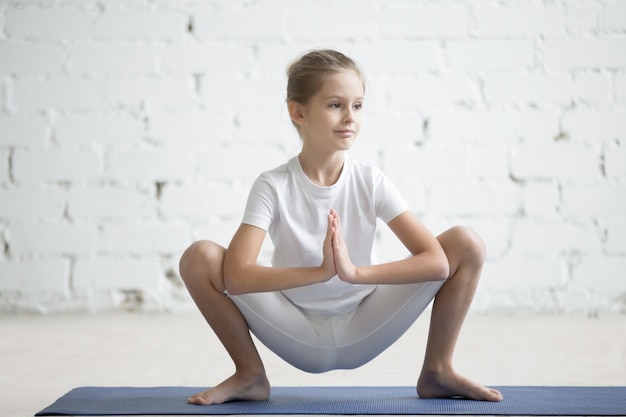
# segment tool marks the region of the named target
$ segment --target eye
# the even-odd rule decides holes
[[[357,110],[361,110],[363,105],[362,103],[355,103],[353,106],[354,109]]]
[[[338,109],[341,108],[341,104],[338,102],[334,102],[330,104],[329,103],[329,107],[334,109]]]

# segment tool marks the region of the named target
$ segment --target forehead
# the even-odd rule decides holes
[[[318,95],[327,96],[336,95],[358,97],[363,97],[364,93],[364,88],[363,81],[359,74],[352,70],[343,70],[345,71],[335,72],[326,76]]]

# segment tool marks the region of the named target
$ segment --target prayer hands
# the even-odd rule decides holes
[[[331,209],[328,218],[328,227],[323,246],[323,256],[324,254],[323,266],[325,270],[333,275],[338,275],[341,280],[348,282],[355,283],[356,279],[356,266],[351,262],[346,244],[343,235],[339,216],[335,210]]]

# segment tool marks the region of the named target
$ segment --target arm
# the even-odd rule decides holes
[[[278,268],[258,265],[257,260],[266,233],[263,229],[246,224],[241,224],[234,236],[224,258],[224,281],[227,291],[232,295],[257,292],[277,291],[326,281],[336,274],[332,253],[331,230],[330,224],[332,220],[330,214],[328,219],[329,225],[325,240],[322,245],[324,255],[322,265],[315,267]]]
[[[438,241],[411,212],[405,211],[387,224],[413,256],[406,259],[372,266],[355,266],[351,263],[341,230],[340,220],[337,214],[333,213],[333,244],[335,263],[337,273],[342,280],[353,283],[366,284],[404,284],[447,279],[449,274],[449,265],[446,255]]]

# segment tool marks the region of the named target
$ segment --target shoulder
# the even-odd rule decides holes
[[[262,172],[255,180],[250,190],[252,194],[270,194],[275,195],[283,192],[283,190],[289,182],[289,177],[293,175],[291,165],[293,165],[292,160],[271,169]]]
[[[385,178],[385,175],[381,169],[377,166],[365,163],[357,159],[350,157],[347,158],[349,168],[353,177],[356,177],[373,184],[376,184]]]
[[[289,173],[289,166],[292,160],[275,167],[262,172],[259,175],[256,180],[257,184],[259,182],[265,183],[272,184],[280,183]]]

